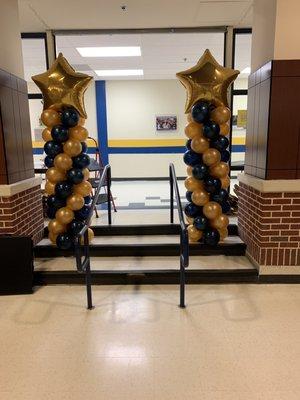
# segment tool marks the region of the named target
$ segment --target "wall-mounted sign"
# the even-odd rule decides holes
[[[177,130],[177,116],[171,115],[167,116],[156,116],[156,130],[159,131],[172,131]]]

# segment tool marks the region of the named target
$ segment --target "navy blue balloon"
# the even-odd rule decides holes
[[[199,154],[191,150],[189,150],[185,152],[183,157],[185,164],[187,164],[189,166],[193,166],[200,163],[201,162],[201,158]]]
[[[50,219],[54,219],[55,217],[55,216],[57,209],[53,207],[47,207],[47,211],[46,213],[48,218]]]
[[[189,150],[191,150],[191,145],[192,139],[188,139],[186,142],[186,148]]]
[[[222,213],[225,214],[229,213],[231,211],[231,207],[229,202],[227,201],[225,201],[225,202],[221,204],[222,209]]]
[[[79,114],[75,109],[69,108],[63,111],[61,115],[61,121],[64,126],[69,127],[73,127],[77,125],[79,121]]]
[[[212,177],[213,176],[208,176],[204,181],[204,186],[206,191],[209,193],[213,194],[219,192],[221,188],[221,183],[220,179]]]
[[[55,187],[55,194],[60,198],[65,199],[72,194],[73,184],[67,181],[63,181],[58,183],[57,183]]]
[[[73,219],[70,224],[69,223],[68,229],[71,235],[77,236],[76,235],[82,230],[85,225],[84,221]]]
[[[82,148],[82,153],[86,153],[88,148],[86,143],[85,142],[81,142]]]
[[[51,130],[51,135],[54,141],[62,143],[63,142],[67,141],[69,136],[68,129],[68,128],[62,125],[55,125]]]
[[[203,135],[208,139],[213,140],[217,139],[219,135],[220,129],[219,125],[213,121],[209,120],[211,121],[207,121],[203,126]]]
[[[57,236],[56,243],[58,248],[63,250],[67,250],[72,248],[73,246],[73,240],[72,236],[68,233],[62,233]]]
[[[46,156],[44,160],[44,163],[47,168],[50,168],[54,166],[54,158],[50,157],[51,156]]]
[[[84,179],[84,175],[82,171],[82,169],[78,168],[71,168],[67,173],[67,177],[68,181],[69,181],[73,184],[77,184],[81,183]]]
[[[80,210],[76,211],[75,212],[75,219],[77,219],[81,221],[83,221],[87,219],[89,215],[91,208],[90,206],[86,205],[84,205]]]
[[[211,113],[216,107],[214,104],[209,104],[209,113]]]
[[[217,139],[212,141],[211,143],[211,147],[212,147],[220,151],[220,152],[225,151],[229,144],[229,141],[226,136],[220,135]]]
[[[186,194],[186,198],[188,202],[192,202],[192,201],[191,197],[193,192],[189,191],[187,191]]]
[[[47,199],[47,203],[48,207],[53,208],[57,210],[58,209],[66,206],[66,200],[58,197],[59,196],[53,195],[49,195]]]
[[[220,189],[220,191],[215,193],[211,196],[211,200],[219,203],[220,204],[227,201],[229,196],[228,191],[224,189]]]
[[[194,177],[195,178],[199,180],[203,180],[208,174],[209,170],[207,166],[205,164],[201,163],[199,164],[198,164],[193,167],[192,174]]]
[[[203,101],[199,101],[192,107],[191,112],[192,117],[195,122],[202,123],[208,118],[209,114],[209,105],[207,102]]]
[[[224,150],[222,151],[221,152],[221,161],[226,162],[228,162],[230,158],[230,154],[229,151],[225,150]]]
[[[55,156],[64,151],[61,143],[56,142],[52,140],[53,141],[47,141],[44,146],[44,150],[46,154],[52,158],[55,158]]]
[[[194,220],[194,226],[199,230],[205,230],[208,226],[208,219],[204,216],[197,216]]]
[[[199,207],[194,204],[191,202],[189,203],[187,203],[184,209],[185,214],[189,217],[193,218],[199,215],[201,215],[202,211],[202,207]]]
[[[220,235],[217,229],[211,228],[207,228],[203,233],[203,242],[208,245],[212,246],[216,246],[218,243],[220,239]]]
[[[84,201],[86,205],[89,205],[92,201],[92,197],[90,196],[86,196],[85,198],[84,196]]]
[[[87,154],[83,153],[80,153],[79,155],[73,158],[73,167],[77,168],[81,168],[82,169],[88,167],[88,166],[90,163],[90,158]]]

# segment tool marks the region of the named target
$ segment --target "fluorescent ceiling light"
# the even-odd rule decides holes
[[[120,47],[82,47],[76,48],[82,57],[122,57],[141,56],[141,48],[138,46],[124,46]]]
[[[144,75],[144,73],[142,69],[127,69],[123,70],[95,70],[95,73],[99,76],[103,77],[122,76],[140,76]]]
[[[244,68],[241,72],[241,73],[246,74],[250,74],[251,70],[250,67],[248,67]]]

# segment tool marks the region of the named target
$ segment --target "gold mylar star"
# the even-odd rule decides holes
[[[192,106],[199,100],[206,100],[214,102],[218,105],[228,106],[227,91],[230,84],[235,80],[239,73],[239,71],[223,67],[217,62],[208,49],[207,49],[194,67],[176,74],[181,83],[184,85],[187,91],[186,109],[186,113],[190,112]]]
[[[92,77],[82,73],[75,72],[75,71],[61,53],[60,53],[52,65],[46,72],[32,77],[33,80],[40,89],[42,91],[44,103],[44,110],[50,108],[60,109],[64,106],[74,107],[79,113],[82,118],[87,118],[84,103],[84,94],[88,85],[92,79]]]

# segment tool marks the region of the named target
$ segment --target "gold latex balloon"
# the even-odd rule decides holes
[[[227,177],[220,178],[221,182],[221,187],[224,189],[228,189],[228,188],[230,185],[230,178],[229,176],[225,176]]]
[[[203,136],[197,135],[198,136],[194,136],[192,140],[191,145],[192,150],[196,152],[197,153],[204,153],[209,147],[209,141],[205,138]]]
[[[88,228],[88,238],[89,244],[94,238],[94,233],[92,229],[90,228]],[[81,244],[84,244],[84,238],[82,235],[80,242],[81,240]]]
[[[73,192],[79,194],[84,197],[90,195],[92,191],[92,187],[89,181],[84,181],[78,184],[73,186]]]
[[[88,131],[82,126],[78,125],[74,127],[69,129],[69,138],[72,139],[79,140],[77,141],[84,142],[88,137]]]
[[[185,128],[185,135],[190,139],[194,138],[196,136],[202,135],[203,131],[203,125],[196,122],[191,122],[187,124]]]
[[[176,75],[187,91],[187,96],[185,113],[189,113],[193,105],[200,100],[206,100],[210,102],[213,102],[217,105],[221,105],[228,106],[227,91],[230,84],[235,80],[239,73],[239,71],[223,67],[217,62],[208,49],[207,49],[194,67],[176,74]]]
[[[217,178],[223,178],[227,176],[229,172],[229,167],[227,163],[221,161],[221,162],[218,163],[210,167],[210,175]]]
[[[198,190],[193,191],[191,198],[192,198],[192,202],[198,206],[203,206],[207,203],[209,202],[209,195],[205,190],[201,189],[196,189]]]
[[[188,113],[187,116],[187,121],[189,122],[193,122],[193,119],[191,113]]]
[[[193,167],[189,166],[187,166],[187,174],[190,176],[192,176],[192,173]]]
[[[56,239],[58,235],[59,234],[54,234],[50,232],[49,231],[48,237],[52,244],[56,244]]]
[[[210,201],[204,205],[203,208],[203,214],[209,219],[215,219],[219,216],[221,215],[222,211],[221,205],[216,202]]]
[[[82,172],[83,172],[84,177],[84,181],[90,180],[89,179],[90,175],[90,172],[88,168],[84,168]]]
[[[56,220],[62,224],[69,224],[74,218],[74,212],[70,209],[67,207],[62,207],[56,212],[55,216]]]
[[[54,235],[57,235],[66,231],[66,226],[62,223],[56,219],[54,219],[49,222],[48,227],[49,232]]]
[[[45,142],[52,140],[53,140],[51,134],[51,129],[47,128],[45,128],[42,133],[42,137]]]
[[[210,116],[211,120],[212,120],[218,124],[223,124],[230,120],[231,113],[229,108],[224,106],[218,106],[220,107],[216,107],[215,109],[211,111]]]
[[[50,182],[55,184],[61,181],[65,180],[66,176],[65,173],[58,169],[54,167],[52,167],[48,169],[46,173],[46,177]]]
[[[218,217],[211,221],[211,226],[216,229],[221,230],[225,228],[229,225],[229,218],[224,214],[222,214],[218,216]]]
[[[49,181],[46,181],[45,188],[45,192],[49,195],[51,195],[55,193],[55,184]]]
[[[84,197],[76,193],[74,193],[68,197],[67,200],[67,207],[74,211],[80,210],[84,205]]]
[[[224,136],[228,135],[230,131],[230,127],[228,123],[223,123],[225,124],[221,124],[220,127],[220,134]]]
[[[84,94],[92,78],[86,74],[74,72],[75,71],[63,56],[61,52],[52,65],[46,72],[32,77],[33,80],[40,89],[43,95],[44,105],[44,110],[50,108],[50,107],[58,109],[62,108],[64,106],[72,107],[77,110],[81,117],[87,118],[84,103]]]
[[[54,166],[59,169],[63,171],[66,171],[72,168],[72,160],[70,156],[64,153],[59,153],[54,159]]]
[[[84,126],[86,121],[86,119],[81,117],[79,119],[78,125]]]
[[[41,119],[44,125],[51,128],[55,125],[56,125],[60,124],[61,120],[60,121],[60,116],[58,112],[52,109],[45,109],[45,107],[44,106],[44,110],[41,115]]]
[[[186,216],[185,217],[188,224],[192,225],[194,221],[194,218],[193,218]]]
[[[188,176],[185,180],[184,185],[185,183],[185,186],[188,191],[192,191],[192,192],[197,189],[201,189],[202,187],[202,185],[200,181],[191,176]]]
[[[82,150],[82,146],[80,142],[80,141],[74,139],[70,139],[66,141],[63,146],[64,153],[65,153],[71,157],[74,157],[80,154]]]
[[[193,225],[189,225],[187,229],[188,231],[189,240],[192,242],[196,242],[202,238],[203,232],[196,229]]]
[[[227,236],[228,238],[228,229],[226,228],[222,228],[224,229],[218,229],[218,231],[220,235],[220,239],[221,241],[225,239]]]
[[[203,161],[206,165],[210,166],[220,162],[221,159],[221,155],[219,151],[213,148],[208,148],[203,154]]]

